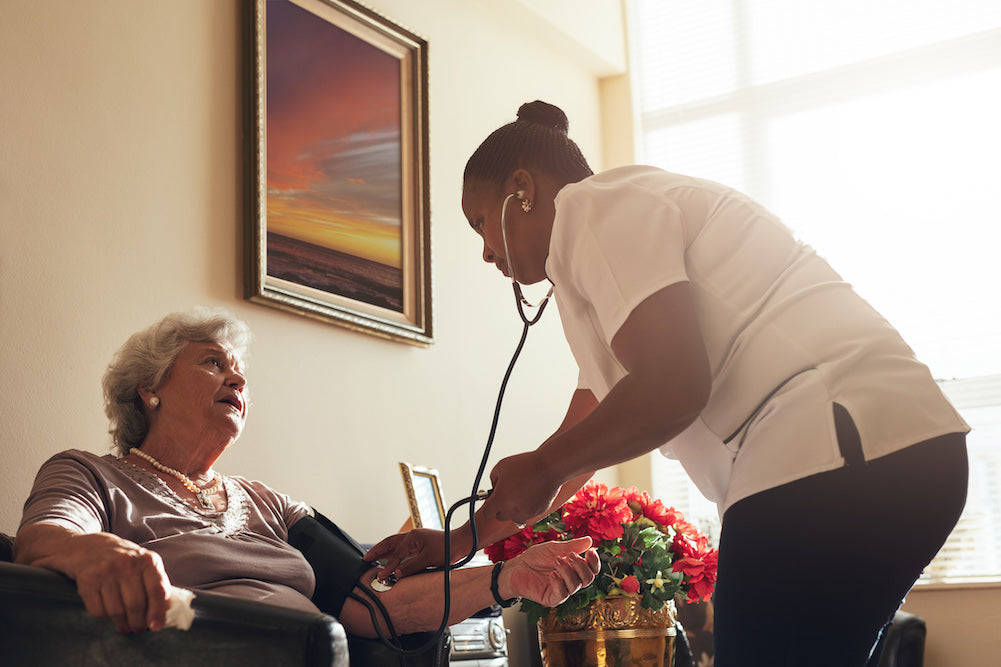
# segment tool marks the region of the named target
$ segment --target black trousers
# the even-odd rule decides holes
[[[839,405],[834,405],[838,439],[847,463],[844,468],[807,477],[736,502],[724,515],[720,539],[718,579],[714,600],[715,667],[784,666],[874,667],[880,658],[874,650],[883,630],[922,571],[944,543],[965,506],[968,476],[965,434],[952,434],[929,440],[866,463],[862,457],[858,433],[848,413]]]

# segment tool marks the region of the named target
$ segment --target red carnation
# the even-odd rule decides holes
[[[671,548],[672,552],[682,558],[686,557],[701,558],[709,551],[709,546],[708,539],[703,535],[696,532],[687,533],[677,532],[673,539]]]
[[[628,489],[624,492],[628,504],[635,517],[644,515],[646,507],[651,501],[649,495],[644,491],[640,491],[637,487],[633,486]]]
[[[644,516],[657,523],[665,528],[678,525],[679,523],[691,526],[684,519],[682,513],[672,507],[665,507],[660,500],[655,500],[645,506],[643,510]]]
[[[484,554],[493,562],[509,560],[519,555],[532,545],[547,541],[556,541],[561,540],[563,536],[557,531],[552,529],[544,532],[534,530],[532,526],[526,526],[525,528],[507,538],[484,547]]]
[[[678,519],[674,522],[673,526],[676,531],[690,538],[698,538],[703,536],[701,534],[695,526],[684,519],[684,517],[679,514]]]
[[[622,523],[631,521],[632,515],[623,491],[618,488],[609,490],[605,484],[590,482],[585,486],[569,501],[564,506],[564,522],[574,537],[590,536],[597,543],[603,540],[616,540],[622,537],[624,531]]]
[[[687,600],[691,602],[702,600],[708,601],[712,594],[716,580],[718,557],[718,550],[709,550],[700,557],[685,557],[678,560],[672,565],[672,571],[684,573],[689,590]]]
[[[505,561],[518,556],[530,546],[535,543],[532,527],[529,526],[516,533],[502,540],[500,540],[484,548],[484,553],[492,562]]]
[[[550,529],[545,532],[537,531],[532,534],[532,545],[550,541],[560,541],[564,539],[564,536],[558,531],[554,529]]]

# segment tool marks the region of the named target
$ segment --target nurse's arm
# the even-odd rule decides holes
[[[640,303],[632,312],[612,339],[612,351],[628,373],[588,415],[574,426],[550,438],[537,449],[538,464],[553,472],[553,478],[560,484],[586,473],[636,458],[658,447],[682,432],[696,419],[708,401],[711,383],[710,369],[689,285],[683,281],[663,288]]]
[[[378,577],[386,578],[391,572],[402,578],[429,567],[445,565],[446,556],[442,531],[419,529],[390,536],[377,543],[365,556],[365,560],[372,562],[379,560],[384,561]],[[477,533],[477,548],[494,543],[517,532],[522,528],[516,522],[497,519],[494,512],[484,512],[482,506],[475,514]],[[592,392],[585,389],[577,389],[574,393],[564,419],[556,433],[564,432],[584,419],[598,404]],[[539,514],[526,520],[526,525],[552,512],[575,493],[592,475],[594,471],[586,471],[567,481],[557,490],[555,499],[545,505],[546,509]],[[473,537],[469,521],[450,532],[450,561],[455,562],[469,553],[473,546]]]
[[[478,511],[475,516],[479,547],[490,545],[517,532],[520,528],[514,522],[497,520],[491,512]],[[597,407],[598,401],[589,389],[576,389],[573,394],[564,419],[551,438],[563,433],[576,425],[590,414]],[[571,497],[593,476],[594,469],[580,473],[562,484],[555,498],[546,510],[525,522],[530,524],[554,511]],[[453,553],[462,554],[468,553],[472,542],[472,533],[468,522],[452,532]]]

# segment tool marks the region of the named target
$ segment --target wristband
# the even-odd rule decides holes
[[[503,565],[504,565],[504,561],[498,561],[493,567],[491,575],[491,582],[490,589],[496,604],[503,608],[507,608],[520,601],[520,598],[515,597],[505,600],[500,597],[498,586],[498,578]]]

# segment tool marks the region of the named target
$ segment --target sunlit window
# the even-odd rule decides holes
[[[974,429],[970,436],[971,484],[967,508],[952,538],[926,573],[925,581],[976,581],[1001,578],[1001,307],[997,306],[1001,275],[1001,5],[997,0],[845,0],[835,3],[806,0],[699,0],[632,0],[629,5],[631,58],[638,115],[638,161],[721,182],[746,192],[776,212],[803,240],[813,246],[900,331]],[[653,457],[655,492],[688,507],[693,517],[711,521],[715,512],[685,482],[679,466],[657,455]]]

